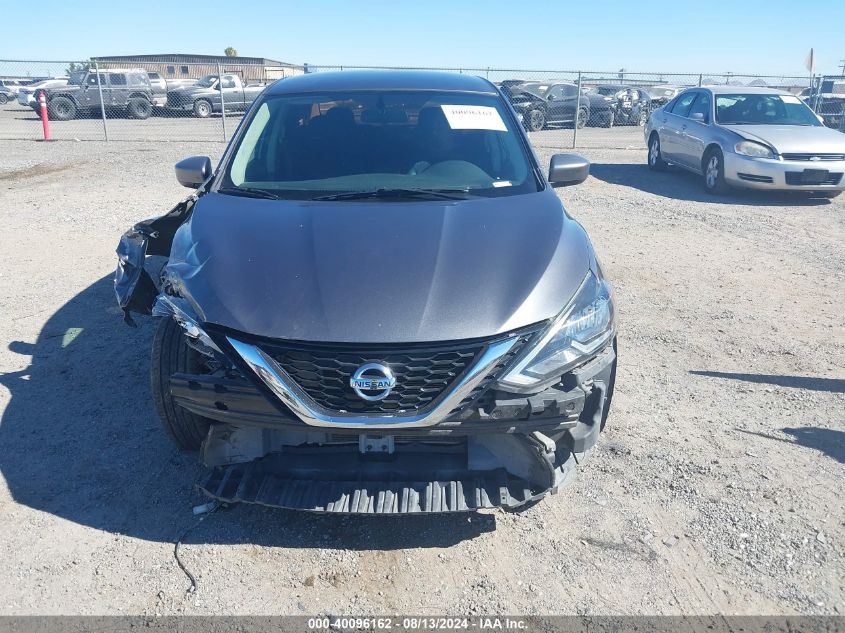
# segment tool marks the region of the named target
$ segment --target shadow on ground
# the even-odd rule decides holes
[[[845,393],[845,379],[841,379],[801,376],[775,375],[693,370],[689,374],[707,377],[730,379],[761,384],[766,384],[817,391],[825,391],[835,393]]]
[[[845,432],[833,429],[814,427],[804,427],[792,428],[788,427],[780,431],[794,439],[790,440],[768,434],[738,429],[744,433],[793,445],[797,445],[816,450],[836,460],[841,463],[845,463]]]
[[[605,163],[592,163],[590,169],[591,176],[610,184],[621,185],[666,198],[718,204],[757,206],[781,206],[785,207],[827,205],[832,203],[831,199],[816,197],[804,192],[773,192],[736,189],[725,195],[711,195],[704,191],[701,176],[679,168],[671,167],[665,172],[653,172],[645,164]]]
[[[116,308],[109,274],[75,296],[47,320],[34,344],[16,341],[9,344],[9,350],[32,358],[25,370],[0,374],[0,382],[11,392],[11,400],[0,419],[0,471],[15,502],[89,527],[153,541],[173,541],[196,520],[190,508],[201,500],[191,489],[203,470],[194,454],[178,452],[159,428],[149,390],[149,352],[154,323],[142,318],[138,330],[124,326]],[[350,517],[297,513],[258,507],[238,507],[206,522],[191,534],[191,542],[247,543],[296,548],[326,547],[339,548],[391,549],[417,547],[445,547],[495,529],[495,515],[446,515],[391,517]]]

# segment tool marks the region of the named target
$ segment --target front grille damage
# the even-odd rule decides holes
[[[558,490],[573,476],[576,468],[596,442],[607,412],[615,377],[615,347],[608,347],[590,362],[565,375],[559,384],[535,396],[518,396],[490,389],[476,396],[471,410],[465,408],[437,426],[402,430],[374,430],[365,435],[358,430],[313,428],[295,419],[282,417],[266,408],[267,397],[256,393],[266,407],[253,406],[245,389],[200,386],[198,379],[174,377],[173,393],[180,405],[197,405],[199,392],[223,405],[230,392],[233,406],[252,409],[252,418],[213,405],[204,410],[219,421],[212,424],[202,449],[203,461],[213,469],[197,487],[208,496],[226,503],[245,502],[285,508],[326,512],[384,514],[470,511],[495,507],[514,508]]]

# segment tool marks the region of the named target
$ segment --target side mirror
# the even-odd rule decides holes
[[[690,115],[690,120],[695,121],[701,123],[705,123],[707,122],[705,114],[700,112],[695,112]]]
[[[182,160],[175,165],[175,169],[177,181],[185,187],[192,188],[197,188],[205,182],[212,174],[212,166],[210,158],[203,156],[194,156]]]
[[[576,185],[585,181],[589,175],[590,163],[587,159],[578,154],[569,153],[567,154],[556,154],[551,157],[548,178],[550,184],[554,187],[559,187]]]

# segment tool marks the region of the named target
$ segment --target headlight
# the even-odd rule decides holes
[[[760,143],[745,140],[736,143],[734,147],[736,153],[747,156],[762,158],[774,158],[774,152],[768,147]]]
[[[541,387],[543,383],[556,378],[604,347],[614,334],[614,307],[611,287],[603,279],[599,279],[594,272],[590,271],[570,302],[537,342],[499,381],[502,388],[519,392],[524,392]]]

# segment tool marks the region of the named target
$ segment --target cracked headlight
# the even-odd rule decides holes
[[[543,387],[545,383],[560,376],[603,348],[612,338],[615,331],[613,295],[609,284],[590,270],[568,305],[546,330],[541,337],[507,372],[498,382],[503,389],[519,392],[525,392]]]
[[[774,152],[768,147],[760,143],[749,141],[739,141],[734,147],[736,153],[746,156],[762,158],[774,158]]]

